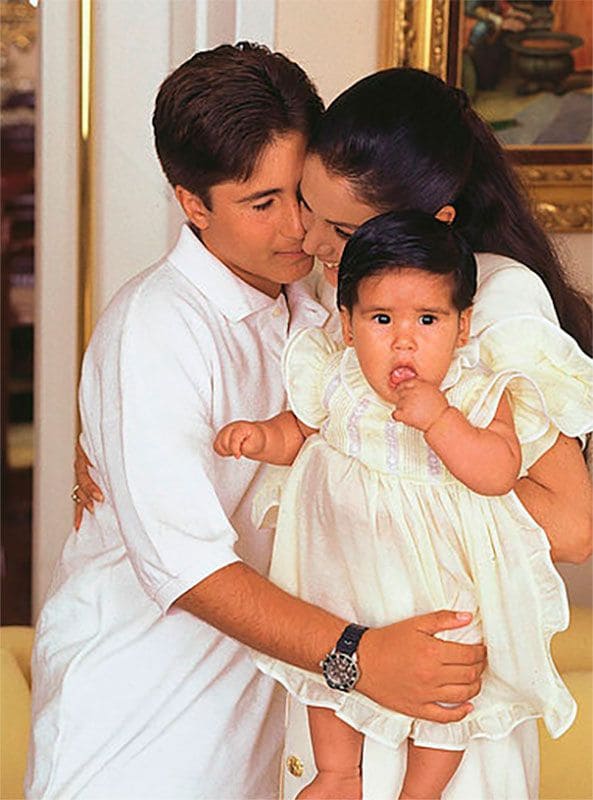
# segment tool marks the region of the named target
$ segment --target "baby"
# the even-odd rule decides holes
[[[503,738],[525,719],[542,716],[552,736],[559,736],[574,720],[575,704],[554,667],[549,648],[551,636],[568,624],[565,589],[551,562],[546,535],[519,503],[512,490],[518,477],[554,443],[560,429],[574,433],[575,417],[587,428],[583,381],[542,350],[542,366],[559,377],[540,385],[516,370],[494,374],[480,364],[478,342],[469,338],[472,299],[476,288],[476,261],[468,247],[448,226],[421,212],[393,212],[368,221],[349,239],[339,267],[338,300],[345,347],[339,347],[320,329],[300,331],[287,345],[282,362],[290,410],[266,421],[229,423],[215,438],[216,453],[293,466],[282,489],[270,578],[284,589],[353,621],[357,641],[366,629],[441,608],[474,611],[474,625],[446,637],[487,643],[490,663],[473,710],[463,721],[440,725],[388,711],[354,690],[357,678],[356,654],[351,647],[342,674],[326,658],[323,677],[258,654],[257,664],[306,704],[318,775],[299,798],[361,798],[362,734],[396,747],[408,739],[408,763],[400,798],[440,798],[455,772],[471,737]],[[588,371],[591,363],[573,342],[576,363]],[[548,396],[555,384],[564,396],[561,404]]]

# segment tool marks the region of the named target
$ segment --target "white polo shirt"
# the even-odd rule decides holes
[[[274,300],[237,279],[185,225],[173,251],[160,263],[133,279],[118,292],[98,323],[84,360],[80,397],[84,447],[96,469],[95,476],[106,498],[93,515],[85,514],[81,530],[69,536],[38,623],[33,662],[33,722],[26,790],[27,798],[99,798],[103,800],[274,798],[277,794],[283,730],[283,692],[255,668],[246,649],[192,615],[170,606],[180,595],[217,569],[240,559],[266,573],[272,534],[254,530],[249,518],[251,499],[260,465],[253,461],[218,458],[211,447],[219,427],[236,418],[268,418],[285,406],[279,361],[287,337],[300,327],[322,325],[329,315],[299,283]]]

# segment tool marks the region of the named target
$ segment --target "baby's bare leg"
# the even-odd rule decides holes
[[[315,760],[318,772],[314,780],[298,794],[297,800],[361,800],[362,795],[361,772],[361,763],[363,736],[337,717],[330,708],[308,707],[309,725]]]
[[[442,750],[417,746],[409,739],[407,768],[403,786],[400,796],[400,800],[439,800],[445,788],[453,776],[463,756],[463,751]]]

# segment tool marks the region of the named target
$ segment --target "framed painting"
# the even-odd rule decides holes
[[[592,230],[592,22],[593,4],[588,0],[383,0],[383,66],[412,66],[428,70],[450,83],[465,88],[475,109],[489,123],[521,174],[532,195],[537,213],[547,229],[558,232],[588,232]]]

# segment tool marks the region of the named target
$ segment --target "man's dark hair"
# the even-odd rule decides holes
[[[471,306],[476,289],[477,279],[477,267],[475,257],[466,242],[445,223],[439,221],[431,215],[418,211],[401,211],[382,214],[364,223],[350,238],[343,252],[338,273],[338,306],[351,312],[358,299],[358,287],[363,278],[397,269],[414,268],[437,274],[451,275],[453,279],[453,303],[459,312]]]
[[[300,67],[280,53],[274,53],[264,46],[247,42],[241,42],[235,45],[221,45],[211,50],[198,52],[174,71],[162,84],[156,99],[153,121],[156,150],[166,177],[173,187],[179,185],[198,196],[210,208],[209,188],[228,180],[243,181],[250,177],[264,148],[277,137],[292,132],[302,133],[308,140],[323,111],[323,104],[312,83]]]

